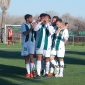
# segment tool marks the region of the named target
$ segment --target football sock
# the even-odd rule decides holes
[[[37,61],[37,75],[39,75],[40,77],[41,73],[40,75],[41,69],[41,61]]]

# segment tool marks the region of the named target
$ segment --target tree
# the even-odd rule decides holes
[[[3,32],[5,25],[5,21],[6,15],[6,11],[9,7],[10,3],[11,0],[0,0],[0,6],[2,10],[2,15],[1,28],[2,28],[1,31],[1,42],[5,41],[3,40],[4,38],[4,30]]]

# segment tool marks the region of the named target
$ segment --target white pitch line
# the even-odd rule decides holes
[[[7,49],[22,49],[20,48],[0,48],[0,50]]]
[[[20,48],[0,48],[1,49],[22,49]],[[66,48],[66,50],[72,49],[70,48]]]

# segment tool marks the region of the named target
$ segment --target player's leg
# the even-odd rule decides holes
[[[50,71],[49,76],[53,76],[54,70],[54,68],[51,62],[50,64]]]
[[[36,75],[36,70],[37,58],[35,53],[34,58],[34,72]]]
[[[59,77],[63,77],[64,65],[64,59],[63,58],[59,58],[60,68],[59,66],[60,71],[59,75],[61,76]]]
[[[50,61],[54,69],[55,68],[57,72],[56,74],[60,73],[59,72],[59,68],[58,61],[57,62],[55,61],[56,51],[54,50],[52,50],[51,53]],[[52,74],[53,70],[51,73],[50,72],[48,76],[53,76],[53,72]]]
[[[12,37],[10,37],[10,41],[12,44],[13,46],[14,44],[14,43],[12,39]]]
[[[25,77],[28,78],[30,78],[30,67],[29,56],[25,56],[25,62],[27,73]]]
[[[8,37],[8,47],[10,44],[10,37]]]
[[[41,78],[41,64],[42,56],[43,55],[39,54],[37,56],[37,74],[36,78]]]
[[[36,51],[37,63],[36,67],[37,65],[37,77],[36,75],[35,79],[40,79],[41,77],[41,62],[42,58],[43,50],[39,50],[41,49],[37,50]]]
[[[46,63],[45,67],[46,69],[45,68],[45,73],[44,77],[48,77],[50,65],[50,50],[44,50],[45,62]]]
[[[30,42],[28,45],[28,49],[30,60],[30,69],[31,73],[30,71],[30,77],[33,78],[34,76],[34,60],[35,48],[35,43],[34,42]]]
[[[29,55],[30,59],[30,77],[32,77],[33,79],[34,75],[34,55],[32,54]]]
[[[27,72],[26,76],[24,77],[29,78],[30,78],[30,67],[29,54],[29,49],[28,42],[24,42],[23,44],[22,42],[22,48],[21,55],[24,56],[25,56],[25,64]]]
[[[59,71],[60,71],[58,75],[55,75],[55,77],[63,77],[64,64],[64,61],[65,49],[61,48],[63,49],[59,49],[57,52],[57,56],[59,61],[60,66],[59,67]]]
[[[42,68],[41,75],[45,75],[45,68],[46,62],[45,61],[45,57],[43,57],[41,63]]]

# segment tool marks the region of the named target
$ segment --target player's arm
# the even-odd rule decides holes
[[[56,34],[60,32],[61,31],[60,27],[55,33]]]
[[[41,27],[41,23],[40,21],[37,25],[35,21],[32,25],[32,26],[34,29],[34,31],[38,31]]]
[[[31,32],[33,28],[30,28],[27,32],[25,26],[26,25],[22,24],[21,29],[22,34],[24,34],[26,36]]]
[[[66,43],[67,40],[68,42],[69,34],[67,29],[66,28],[65,31],[63,33],[63,37]]]
[[[47,28],[51,36],[52,35],[55,33],[55,30],[53,26],[49,26],[48,24],[48,28]]]

